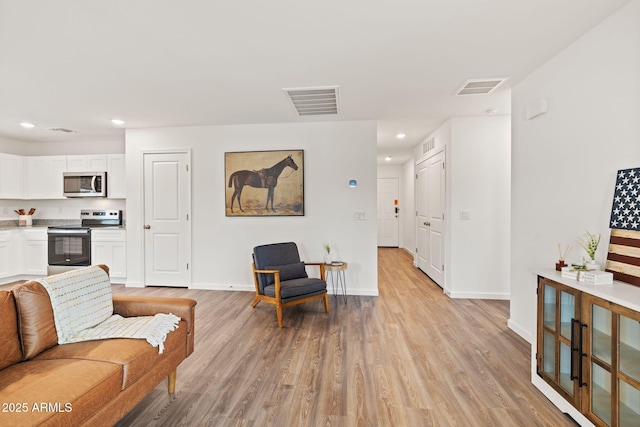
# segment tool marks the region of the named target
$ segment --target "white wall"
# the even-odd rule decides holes
[[[509,267],[510,153],[510,116],[486,116],[480,117],[456,117],[448,120],[426,139],[435,138],[435,152],[445,148],[446,177],[445,240],[445,276],[444,291],[454,298],[509,299]],[[413,152],[417,163],[431,154],[423,156],[421,143]],[[460,220],[460,213],[462,209],[470,211],[470,220]]]
[[[535,278],[529,271],[535,267],[553,268],[558,258],[557,243],[572,244],[587,230],[602,234],[602,242],[595,258],[602,263],[605,258],[609,234],[608,224],[617,169],[640,167],[640,1],[634,0],[593,29],[513,88],[512,111],[512,215],[511,306],[509,326],[529,341],[535,330]],[[524,112],[528,104],[542,97],[548,97],[549,113],[527,121]],[[579,249],[573,249],[572,257],[584,255]]]
[[[400,210],[400,215],[402,227],[402,236],[403,248],[415,257],[416,241],[416,231],[415,227],[416,223],[415,210],[415,167],[414,160],[411,159],[403,164],[403,169],[402,173],[403,179],[403,184],[400,191],[403,202],[403,206]]]
[[[445,272],[448,276],[448,285],[452,298],[465,298],[509,299],[510,221],[510,116],[491,116],[486,117],[457,117],[451,119],[451,142],[447,154],[447,164],[451,198],[448,200],[450,233],[449,240],[450,258],[449,269],[445,263]],[[460,210],[470,211],[470,220],[460,220]]]
[[[126,139],[127,169],[127,279],[129,285],[136,286],[143,283],[142,260],[142,209],[141,200],[142,152],[146,150],[192,149],[192,273],[193,287],[208,289],[232,289],[254,290],[251,272],[251,250],[255,245],[291,240],[298,243],[302,258],[307,261],[324,261],[323,243],[330,243],[338,257],[348,262],[347,292],[354,295],[377,295],[376,156],[376,124],[372,121],[293,124],[214,126],[127,130]],[[282,150],[303,148],[305,177],[305,217],[225,217],[225,188],[224,153],[231,151]],[[367,221],[354,221],[355,211],[366,211]],[[350,178],[358,181],[357,189],[347,187]]]
[[[53,155],[99,154],[121,154],[125,152],[124,137],[120,138],[110,138],[85,140],[80,136],[66,141],[36,142],[28,142],[12,140],[0,137],[0,153],[12,154],[26,156]]]

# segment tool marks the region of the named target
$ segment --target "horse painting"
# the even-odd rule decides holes
[[[294,161],[291,155],[289,155],[272,167],[259,170],[239,170],[231,174],[228,184],[228,188],[234,187],[234,191],[231,197],[231,212],[233,212],[233,207],[235,199],[237,198],[238,206],[241,212],[244,212],[241,202],[242,189],[246,186],[257,188],[267,188],[267,194],[265,210],[269,211],[269,203],[271,206],[271,211],[275,213],[274,204],[274,190],[278,182],[278,178],[287,165],[294,170],[298,170],[298,166]]]

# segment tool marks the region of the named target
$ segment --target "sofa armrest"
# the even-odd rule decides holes
[[[160,313],[172,313],[179,317],[187,323],[187,332],[190,333],[194,329],[195,309],[196,301],[192,299],[184,298],[149,297],[117,295],[113,295],[114,314],[118,314],[124,317],[147,316],[151,316]]]

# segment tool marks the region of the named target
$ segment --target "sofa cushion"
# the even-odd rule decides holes
[[[25,361],[32,358],[41,352],[57,344],[58,340],[49,295],[46,290],[41,284],[34,281],[30,281],[12,288],[12,292],[15,298],[18,316],[18,322],[20,329],[20,338]]]
[[[30,360],[5,368],[0,376],[0,393],[3,402],[18,403],[25,412],[5,412],[0,415],[2,425],[12,426],[29,425],[79,425],[97,411],[120,392],[122,379],[122,370],[119,365],[105,362],[82,360]]]
[[[168,358],[175,351],[181,351],[186,358],[186,348],[185,344],[187,332],[186,322],[181,321],[177,329],[168,334],[164,344],[165,350],[163,354],[159,354],[157,349],[149,344],[146,340],[138,339],[112,339],[63,344],[54,347],[38,355],[34,360],[78,359],[108,362],[122,366],[122,380],[121,389],[125,389],[140,378],[164,359]]]
[[[0,323],[2,326],[0,329],[0,369],[1,369],[19,362],[22,360],[22,353],[18,330],[18,321],[14,297],[12,293],[8,291],[0,291]]]

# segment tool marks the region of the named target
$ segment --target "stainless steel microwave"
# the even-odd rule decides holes
[[[107,172],[63,172],[63,195],[70,198],[89,197],[107,197]]]

